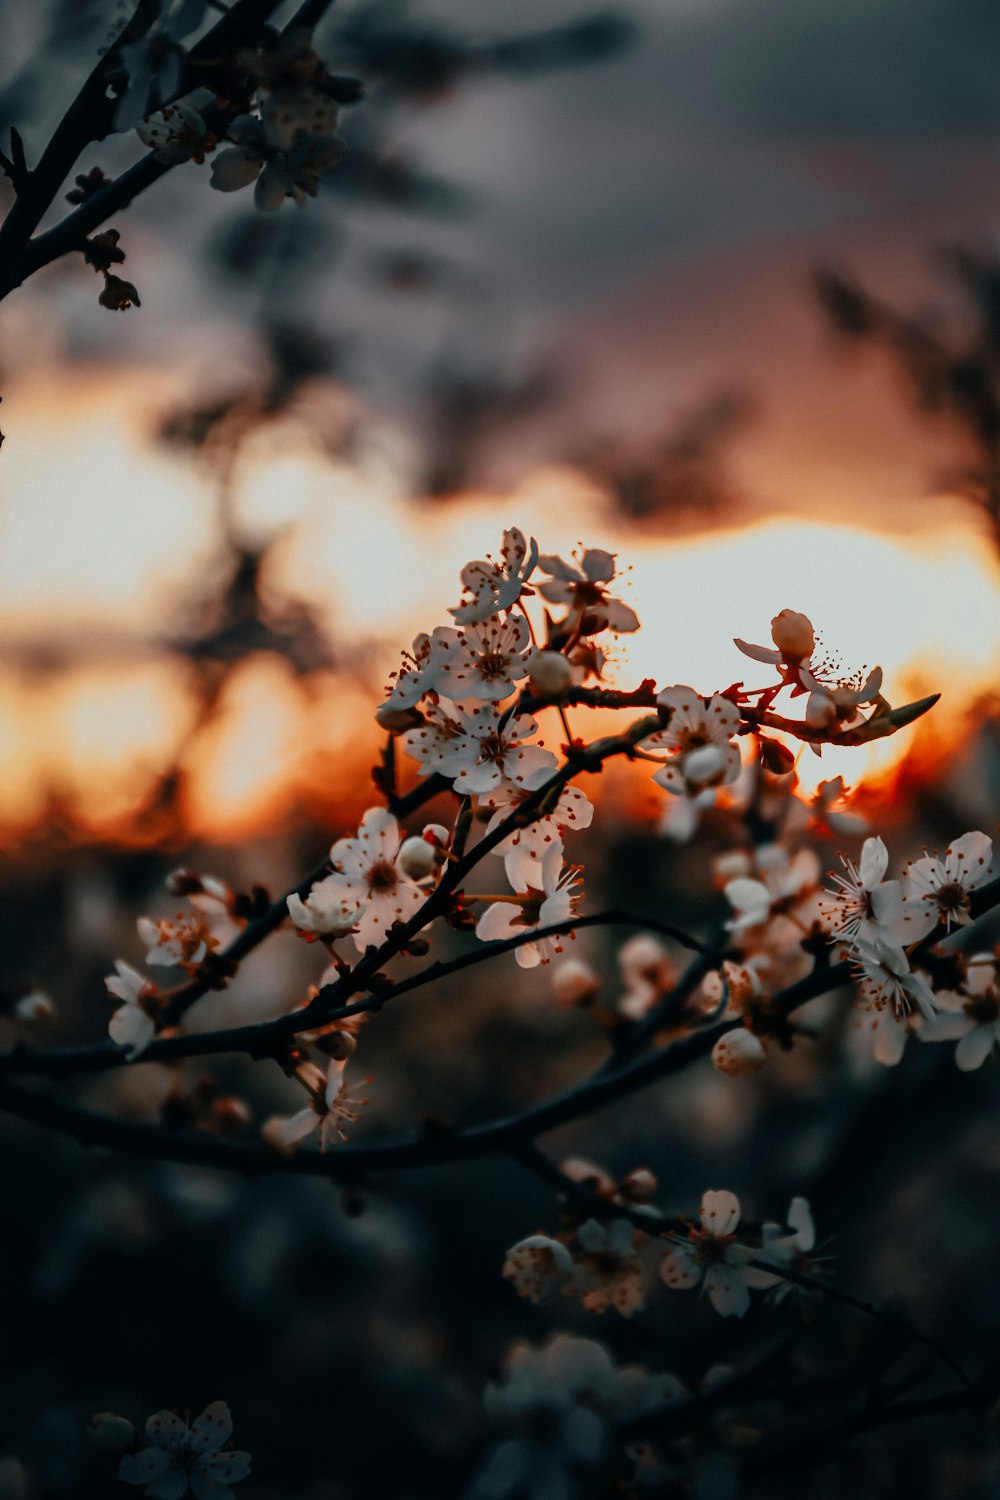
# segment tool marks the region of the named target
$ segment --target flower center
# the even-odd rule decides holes
[[[367,884],[371,894],[390,892],[395,890],[399,879],[398,872],[394,863],[386,859],[382,859],[373,864],[367,873]]]

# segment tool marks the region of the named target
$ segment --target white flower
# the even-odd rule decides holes
[[[814,727],[825,728],[834,725],[849,725],[859,718],[858,709],[862,704],[873,704],[879,699],[882,683],[882,669],[876,666],[862,682],[859,678],[827,683],[803,665],[799,671],[800,682],[809,692],[805,714],[806,722]]]
[[[424,901],[425,893],[400,867],[398,861],[401,839],[399,826],[392,814],[382,808],[371,808],[364,814],[357,837],[340,839],[331,848],[330,857],[335,872],[324,880],[324,899],[334,900],[338,894],[345,905],[357,907],[358,943],[362,948],[380,943],[394,923],[407,921]]]
[[[56,1012],[56,1007],[50,996],[41,991],[33,990],[21,996],[14,1005],[13,1013],[15,1020],[24,1025],[33,1026],[47,1023],[54,1019]]]
[[[169,967],[195,967],[203,960],[211,945],[209,927],[201,914],[179,914],[174,918],[154,921],[144,916],[137,918],[138,936],[147,948],[146,963]]]
[[[119,1045],[126,1047],[130,1058],[138,1056],[154,1038],[156,1027],[152,1003],[159,997],[157,987],[124,961],[115,960],[116,974],[104,978],[108,992],[125,1003],[111,1017],[108,1028],[111,1039]]]
[[[771,1222],[762,1226],[762,1247],[756,1258],[774,1265],[780,1271],[783,1267],[808,1276],[824,1257],[815,1257],[816,1233],[810,1205],[804,1197],[796,1196],[791,1201],[786,1218],[787,1229]],[[794,1282],[782,1277],[770,1291],[769,1300],[778,1304],[788,1296],[808,1297],[811,1289],[799,1286]]]
[[[935,1003],[944,1014],[939,1014],[920,1029],[920,1041],[936,1042],[958,1040],[954,1061],[961,1071],[971,1071],[979,1068],[1000,1045],[1000,983],[996,961],[988,954],[976,954],[968,960],[964,991],[939,991],[935,993]]]
[[[972,920],[969,908],[970,894],[989,877],[993,851],[992,841],[986,834],[977,831],[964,834],[947,848],[944,860],[928,855],[909,864],[903,871],[906,902],[906,941],[915,940],[924,936],[942,922],[950,931],[952,924],[969,925]]]
[[[732,738],[740,724],[739,710],[731,700],[720,695],[705,699],[686,686],[678,685],[660,691],[657,697],[658,706],[669,713],[668,724],[640,743],[645,751],[667,750],[673,757],[652,779],[676,795],[695,795],[707,787],[734,781],[739,776],[741,764],[739,750]]]
[[[864,938],[873,941],[894,934],[903,916],[903,902],[900,881],[883,881],[889,861],[887,848],[881,837],[869,837],[863,844],[859,864],[841,855],[845,875],[832,874],[831,878],[837,890],[826,893],[821,908],[834,933],[855,944]]]
[[[301,931],[331,940],[341,938],[353,930],[365,907],[355,896],[345,896],[342,883],[328,876],[314,885],[305,900],[294,893],[287,898],[287,908],[293,923]]]
[[[479,920],[476,931],[482,941],[499,941],[565,922],[574,914],[578,897],[573,893],[578,877],[574,867],[562,868],[562,847],[548,849],[539,869],[523,880],[511,878],[511,883],[518,895],[490,905]],[[549,961],[552,955],[563,951],[563,937],[555,936],[522,943],[515,951],[515,958],[521,967],[529,968]]]
[[[565,1244],[543,1234],[535,1234],[519,1242],[508,1251],[502,1274],[511,1281],[518,1294],[537,1304],[562,1288],[573,1269],[573,1258]]]
[[[579,619],[579,631],[589,636],[607,628],[616,633],[630,633],[639,629],[639,621],[634,611],[620,600],[609,597],[606,587],[616,576],[615,555],[599,549],[588,549],[581,555],[574,554],[574,564],[567,563],[556,555],[539,557],[539,566],[552,578],[539,586],[539,593],[550,603],[567,605]]]
[[[588,828],[592,821],[594,808],[582,790],[572,785],[563,788],[553,810],[511,833],[491,851],[504,859],[506,872],[512,883],[530,881],[533,871],[537,872],[548,850],[561,843],[563,833]],[[493,810],[485,831],[487,836],[495,831],[530,795],[530,788],[504,783],[480,799],[480,806]]]
[[[798,898],[809,894],[817,884],[820,864],[813,850],[801,849],[793,858],[780,844],[770,844],[757,849],[755,858],[756,876],[739,874],[725,884],[724,893],[735,914],[725,925],[734,935],[767,923],[774,910],[784,910]]]
[[[152,102],[154,107],[163,99],[176,95],[183,81],[184,55],[179,43],[203,21],[207,0],[165,0],[157,9],[156,18],[140,38],[121,47],[119,57],[127,78],[127,89],[118,101],[114,119],[114,130],[123,131],[138,127]]]
[[[853,951],[859,966],[858,986],[864,1007],[870,1014],[870,1023],[874,1036],[874,1057],[885,1066],[895,1066],[901,1059],[909,1029],[909,1019],[914,1001],[924,1019],[931,1020],[936,1013],[933,993],[926,979],[920,974],[912,972],[906,955],[900,947],[886,937],[877,935],[856,941]]]
[[[538,731],[538,723],[528,715],[517,715],[505,721],[497,704],[484,703],[471,710],[456,709],[454,715],[438,714],[432,723],[410,731],[403,738],[404,746],[413,757],[423,760],[426,769],[436,771],[454,782],[455,790],[461,794],[491,792],[505,780],[533,790],[542,784],[558,764],[556,758],[549,750],[526,744]]]
[[[197,1500],[232,1500],[231,1484],[248,1477],[250,1470],[250,1456],[247,1452],[223,1450],[223,1446],[231,1436],[233,1424],[227,1403],[214,1402],[190,1425],[175,1413],[164,1410],[147,1419],[145,1430],[150,1446],[135,1454],[125,1454],[120,1461],[118,1477],[128,1484],[145,1485],[145,1493],[153,1500],[178,1500],[190,1490]]]
[[[331,1059],[326,1078],[311,1064],[302,1064],[295,1074],[308,1088],[312,1096],[309,1104],[289,1119],[282,1121],[280,1130],[275,1132],[280,1145],[292,1149],[318,1129],[321,1152],[336,1139],[346,1142],[348,1137],[343,1128],[344,1122],[355,1123],[361,1118],[361,1110],[367,1103],[367,1099],[354,1097],[346,1092],[344,1073],[347,1059]]]
[[[211,143],[205,121],[194,102],[196,96],[192,94],[189,99],[167,105],[160,111],[141,121],[137,127],[137,132],[142,142],[154,151],[156,160],[166,165],[175,165],[191,159],[200,164],[204,161],[205,151]],[[206,90],[198,90],[198,102],[211,103],[212,95]]]
[[[444,662],[456,651],[460,642],[459,632],[452,627],[436,627],[430,636],[423,632],[415,638],[411,653],[404,654],[402,665],[395,677],[382,708],[386,710],[404,710],[414,708],[424,694],[429,691]]]
[[[740,1218],[740,1204],[735,1195],[726,1191],[709,1191],[704,1194],[700,1210],[701,1228],[690,1227],[687,1240],[679,1240],[661,1263],[661,1276],[667,1286],[685,1290],[701,1283],[716,1311],[722,1316],[744,1316],[750,1305],[749,1289],[774,1285],[774,1276],[750,1266],[754,1251],[736,1240],[735,1234]]]
[[[499,564],[489,559],[473,561],[464,567],[461,574],[462,587],[472,596],[470,600],[449,611],[460,625],[482,621],[504,609],[509,609],[520,597],[538,561],[538,547],[533,537],[528,544],[519,528],[504,530]]]
[[[618,1012],[628,1020],[639,1020],[676,985],[678,974],[676,965],[669,951],[661,940],[650,934],[638,933],[626,940],[619,949],[617,958],[625,989],[617,1004]]]
[[[431,687],[452,701],[473,700],[496,702],[510,696],[527,673],[526,659],[531,646],[529,626],[521,616],[510,616],[507,620],[492,615],[484,621],[467,624],[462,630],[455,653],[440,657],[427,676]]]
[[[615,1219],[606,1224],[589,1218],[579,1226],[574,1239],[573,1272],[565,1291],[582,1299],[583,1306],[600,1314],[612,1305],[625,1317],[629,1317],[645,1303],[645,1277],[642,1263],[635,1249],[636,1229],[628,1219]]]

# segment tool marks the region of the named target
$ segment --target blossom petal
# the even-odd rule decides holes
[[[739,1201],[730,1191],[707,1191],[703,1196],[701,1206],[701,1218],[705,1229],[717,1236],[725,1236],[734,1232],[739,1222],[741,1211]]]

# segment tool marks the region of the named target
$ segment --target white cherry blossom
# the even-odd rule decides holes
[[[873,1049],[876,1060],[886,1066],[898,1065],[904,1050],[914,1006],[927,1021],[936,1015],[934,995],[925,977],[911,970],[908,959],[902,948],[890,939],[876,934],[856,941],[852,952],[858,966],[858,987],[863,1008],[868,1012],[868,1023],[874,1036]]]
[[[459,624],[465,625],[483,621],[515,604],[524,592],[532,592],[525,587],[538,562],[538,547],[534,538],[527,542],[522,532],[515,527],[503,532],[500,563],[487,559],[470,562],[461,571],[461,582],[470,599],[449,611]]]
[[[844,856],[840,856],[845,873],[830,875],[836,890],[825,892],[821,908],[832,932],[853,943],[866,939],[872,941],[895,934],[903,917],[903,901],[901,885],[898,880],[884,881],[888,864],[888,851],[883,840],[878,836],[865,839],[858,864]]]
[[[678,1240],[662,1262],[661,1277],[670,1288],[687,1289],[701,1284],[716,1311],[722,1316],[744,1316],[750,1305],[750,1288],[771,1287],[775,1277],[752,1266],[754,1250],[735,1239],[741,1212],[737,1196],[727,1191],[709,1191],[704,1194],[700,1211],[701,1227],[691,1226],[686,1239]]]
[[[156,1032],[155,1003],[159,993],[157,987],[143,975],[122,960],[115,960],[116,974],[105,977],[105,986],[110,994],[124,1002],[113,1014],[108,1025],[109,1035],[113,1041],[128,1049],[129,1058],[137,1057],[152,1041]]]
[[[935,992],[935,1003],[941,1012],[920,1029],[919,1040],[930,1042],[957,1040],[955,1063],[962,1072],[976,1070],[1000,1048],[1000,976],[996,959],[991,954],[976,954],[969,958],[963,992],[948,990]]]
[[[906,942],[923,937],[941,923],[950,931],[952,924],[967,925],[971,924],[970,894],[989,878],[993,853],[992,840],[984,833],[976,831],[963,835],[948,847],[943,860],[927,855],[907,865],[903,872],[906,913]]]
[[[328,877],[314,884],[304,900],[294,893],[287,898],[287,908],[292,921],[300,931],[330,940],[341,938],[353,930],[365,907],[355,896],[345,896],[342,882]]]
[[[579,787],[569,785],[563,788],[553,810],[511,833],[491,851],[504,859],[506,872],[510,880],[529,881],[533,870],[540,866],[548,850],[560,844],[564,833],[584,829],[591,825],[594,812],[593,805]],[[507,782],[480,798],[480,806],[493,811],[485,831],[487,835],[495,831],[531,794],[530,789]]]
[[[510,880],[518,896],[489,905],[477,924],[477,936],[484,941],[499,941],[568,921],[575,912],[577,897],[574,890],[578,877],[574,867],[562,868],[562,845],[549,849],[542,862],[528,877]],[[564,939],[556,935],[522,943],[515,951],[515,958],[521,967],[530,968],[549,961],[553,954],[562,953]]]
[[[433,689],[453,701],[475,700],[497,702],[511,695],[527,674],[527,657],[531,649],[530,631],[526,619],[513,615],[505,619],[492,616],[481,622],[466,624],[452,653],[441,654],[428,673],[428,679]]]
[[[335,900],[338,894],[345,905],[357,907],[357,942],[361,948],[380,943],[395,922],[406,922],[424,901],[425,893],[400,867],[398,862],[401,834],[397,820],[384,808],[372,808],[365,813],[356,838],[342,838],[329,851],[334,873],[324,879],[324,900]]]
[[[718,694],[706,700],[687,686],[678,685],[661,690],[657,697],[658,706],[669,713],[668,724],[641,742],[641,749],[652,752],[667,751],[672,758],[652,779],[675,795],[695,795],[708,787],[732,782],[739,776],[741,764],[739,749],[732,739],[740,724],[740,712],[731,700]]]
[[[414,708],[425,694],[431,690],[435,677],[439,674],[442,666],[458,649],[460,638],[458,630],[452,627],[436,627],[430,635],[423,633],[414,638],[411,653],[405,653],[400,670],[395,675],[382,708],[386,710],[404,710]]]
[[[231,1484],[248,1477],[250,1470],[250,1456],[246,1451],[224,1449],[232,1433],[233,1424],[227,1403],[217,1401],[209,1405],[203,1413],[190,1424],[174,1412],[163,1410],[146,1420],[145,1432],[150,1446],[134,1454],[124,1454],[120,1461],[118,1476],[125,1483],[145,1486],[145,1494],[153,1500],[179,1500],[190,1489],[196,1500],[232,1500]]]
[[[581,554],[573,554],[574,563],[567,563],[560,556],[546,555],[539,558],[539,567],[550,576],[550,580],[540,585],[538,591],[548,602],[568,606],[579,619],[579,629],[584,634],[594,634],[607,628],[615,633],[630,633],[639,629],[639,620],[634,611],[620,600],[610,597],[607,588],[616,576],[616,555],[600,549],[588,549]]]
[[[361,1110],[367,1103],[367,1099],[354,1097],[346,1092],[345,1077],[346,1059],[330,1059],[326,1078],[311,1064],[301,1065],[296,1074],[310,1090],[312,1096],[309,1104],[293,1116],[281,1122],[280,1130],[275,1133],[280,1144],[286,1148],[294,1148],[314,1132],[318,1130],[321,1152],[338,1140],[346,1142],[348,1138],[343,1123],[356,1123],[361,1117]]]
[[[521,714],[505,719],[496,703],[485,703],[471,709],[455,708],[453,713],[437,712],[428,723],[408,732],[402,739],[407,752],[422,760],[424,775],[434,770],[454,781],[455,790],[461,794],[491,792],[505,781],[532,789],[544,782],[557,765],[556,757],[543,747],[526,744],[538,733],[538,724],[531,716]]]

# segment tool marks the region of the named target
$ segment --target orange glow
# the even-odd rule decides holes
[[[371,716],[387,676],[416,632],[447,621],[462,562],[495,549],[504,524],[537,534],[544,550],[567,553],[582,540],[617,551],[628,570],[622,587],[644,623],[639,635],[614,643],[611,679],[625,687],[649,677],[710,692],[738,681],[763,686],[770,674],[731,645],[734,634],[767,644],[770,617],[785,606],[806,612],[846,671],[881,662],[893,704],[941,690],[943,700],[925,724],[861,749],[801,754],[798,768],[805,791],[835,773],[872,789],[892,784],[908,751],[937,756],[960,740],[969,706],[1000,677],[1000,570],[972,517],[906,536],[790,518],[677,539],[634,534],[609,519],[606,498],[580,473],[552,468],[535,471],[512,494],[467,495],[435,507],[407,496],[389,459],[374,456],[349,465],[255,441],[253,463],[243,463],[233,502],[237,520],[251,537],[274,538],[263,577],[265,609],[305,601],[330,633],[338,667],[297,676],[282,656],[261,653],[220,674],[220,694],[208,719],[199,721],[198,685],[192,668],[164,642],[184,617],[184,601],[204,592],[215,572],[218,521],[211,490],[194,465],[156,450],[147,435],[169,386],[160,376],[64,373],[19,391],[17,435],[4,450],[4,502],[0,520],[0,624],[13,648],[0,680],[0,833],[22,838],[53,812],[81,838],[141,838],[162,775],[178,772],[180,836],[233,840],[308,816],[335,823],[348,822],[371,795],[369,769],[381,739]]]

